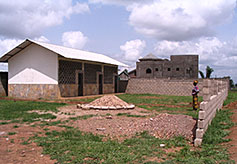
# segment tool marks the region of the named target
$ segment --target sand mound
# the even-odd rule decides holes
[[[113,95],[106,95],[102,97],[97,99],[90,103],[85,105],[83,104],[78,104],[78,107],[84,109],[99,109],[106,110],[111,109],[109,110],[126,109],[134,109],[135,107],[135,105],[131,104],[129,104],[125,102],[119,98]]]

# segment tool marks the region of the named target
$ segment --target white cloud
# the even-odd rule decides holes
[[[125,5],[126,6],[135,4],[140,3],[146,3],[154,1],[152,0],[144,0],[146,1],[142,0],[89,0],[89,3],[96,4],[96,3],[107,4],[121,5]]]
[[[2,56],[9,51],[15,47],[22,42],[23,42],[23,40],[17,39],[9,39],[1,40],[0,38],[0,57]]]
[[[51,41],[44,36],[41,36],[37,38],[34,38],[35,41],[44,42],[45,43],[49,43]]]
[[[136,40],[127,41],[125,44],[120,46],[120,48],[123,52],[124,50],[124,60],[132,62],[135,62],[141,55],[141,54],[146,46],[146,45],[145,41],[142,41],[138,39]]]
[[[197,1],[189,0],[179,0],[175,1],[171,0],[157,0],[150,4],[136,5],[131,8],[131,14],[129,18],[130,24],[134,27],[136,31],[145,35],[157,38],[157,39],[174,40],[178,41],[182,40],[186,40],[202,36],[211,36],[214,32],[213,28],[217,25],[224,23],[232,18],[232,15],[236,6],[236,0],[228,0],[230,1],[222,0]]]
[[[180,41],[182,42],[174,41],[160,41],[156,44],[154,49],[158,57],[169,58],[170,55],[189,54],[198,54],[199,56],[200,66],[200,70],[205,70],[205,67],[208,65],[214,68],[214,72],[213,75],[220,76],[230,76],[235,80],[233,81],[237,82],[237,76],[236,72],[237,68],[236,62],[237,64],[237,40],[235,39],[232,40],[227,42],[226,41],[222,41],[215,37],[203,37],[195,41]]]
[[[15,47],[22,42],[23,42],[23,40],[9,39],[1,40],[0,38],[0,57],[1,57],[6,53]],[[7,70],[8,68],[8,67],[7,63],[0,63],[0,70]]]
[[[178,41],[187,40],[204,36],[213,36],[215,32],[214,28],[219,25],[223,24],[231,20],[233,16],[236,5],[236,0],[203,0],[199,1],[189,0],[136,0],[90,0],[90,2],[96,3],[109,4],[124,5],[130,13],[129,20],[130,25],[134,27],[137,32],[149,37],[155,38],[159,40],[167,40]]]
[[[45,28],[61,24],[64,18],[69,19],[72,14],[76,14],[88,12],[90,7],[85,3],[77,3],[73,6],[72,0],[43,0],[45,1],[39,0],[24,0],[24,3],[20,0],[10,0],[6,1],[0,1],[0,35],[7,37],[16,37],[20,38],[31,37],[37,37],[41,35],[41,33]]]
[[[68,32],[64,32],[62,36],[62,41],[64,46],[70,47],[73,48],[82,49],[85,45],[87,43],[88,39],[86,36],[84,36],[82,32],[78,31],[70,31]]]

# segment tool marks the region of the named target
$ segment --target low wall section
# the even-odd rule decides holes
[[[202,90],[203,96],[203,101],[202,103],[201,101],[199,114],[197,128],[196,133],[196,137],[194,141],[194,145],[196,146],[200,146],[202,142],[202,139],[204,134],[208,128],[208,126],[211,122],[214,117],[215,117],[216,111],[222,108],[224,101],[227,97],[228,95],[228,81],[226,80],[214,80],[204,79],[203,82],[203,92]]]
[[[193,87],[193,81],[198,79],[181,79],[183,80],[177,79],[149,79],[135,78],[131,78],[128,83],[127,90],[126,88],[126,93],[133,94],[144,94],[148,93],[153,94],[171,95],[184,96],[191,96],[191,94]],[[199,79],[198,88],[199,86],[200,92],[202,89],[202,83],[203,79]],[[201,95],[201,94],[202,93],[198,94]]]

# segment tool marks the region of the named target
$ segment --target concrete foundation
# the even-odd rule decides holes
[[[11,97],[21,98],[32,99],[37,99],[41,98],[48,99],[55,99],[59,98],[59,92],[58,85],[52,84],[8,84],[8,96]]]

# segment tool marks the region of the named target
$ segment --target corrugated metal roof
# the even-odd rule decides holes
[[[50,44],[26,39],[25,41],[16,47],[0,58],[0,61],[5,62],[7,62],[9,58],[10,58],[21,51],[23,49],[28,46],[32,43],[34,43],[45,48],[58,54],[66,58],[73,59],[84,60],[88,61],[92,61],[102,63],[115,65],[128,67],[127,66],[127,65],[120,62],[107,56],[101,54],[90,52],[80,50],[66,47],[61,46],[57,45]]]

